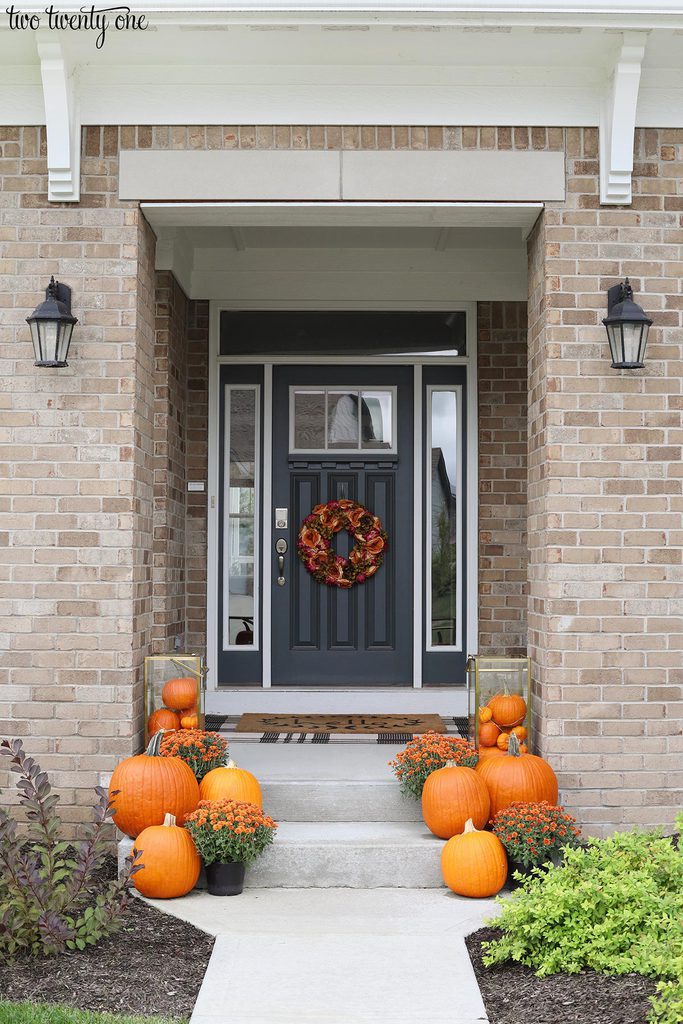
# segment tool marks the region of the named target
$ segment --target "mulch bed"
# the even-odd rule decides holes
[[[466,937],[466,943],[491,1024],[645,1024],[651,1007],[647,997],[655,992],[655,982],[639,975],[608,976],[592,971],[584,971],[575,975],[559,974],[539,979],[530,968],[512,962],[487,968],[483,968],[481,943],[500,937],[501,931],[494,928],[483,928]]]
[[[175,918],[160,912],[135,897],[130,902],[123,929],[95,946],[53,957],[15,959],[10,964],[0,963],[0,998],[14,1001],[29,1000],[37,1002],[60,1003],[85,1010],[166,1016],[173,1019],[188,1019],[194,1007],[214,943],[214,938]],[[113,858],[107,872],[117,870]]]

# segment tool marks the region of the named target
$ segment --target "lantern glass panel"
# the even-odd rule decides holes
[[[471,671],[474,676],[474,687],[470,686],[470,694],[474,693],[474,709],[470,716],[471,737],[479,751],[486,747],[496,746],[497,737],[501,732],[508,733],[516,726],[525,727],[527,734],[523,741],[531,751],[532,733],[531,709],[530,664],[529,658],[511,658],[478,656],[471,659]],[[489,727],[481,731],[483,726],[489,724],[482,721],[482,711],[485,707],[492,711],[492,721],[496,728]],[[514,697],[513,701],[492,701],[498,698]]]
[[[67,323],[61,323],[58,334],[55,357],[56,361],[66,363],[70,343],[74,325]]]
[[[145,657],[144,667],[145,743],[149,740],[149,719],[153,713],[167,706],[164,700],[164,687],[170,680],[181,679],[193,680],[194,688],[194,697],[185,709],[170,708],[178,717],[178,722],[182,716],[179,712],[184,711],[189,715],[192,707],[196,708],[197,728],[204,729],[204,694],[202,686],[202,657],[194,655],[169,655]],[[188,690],[192,689],[188,683]]]

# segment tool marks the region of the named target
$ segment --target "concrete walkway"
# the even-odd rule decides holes
[[[250,888],[238,897],[219,898],[195,891],[187,897],[170,901],[148,901],[161,911],[181,918],[218,937],[190,1024],[480,1024],[488,1019],[463,939],[497,910],[492,900],[464,900],[443,889],[266,889]]]

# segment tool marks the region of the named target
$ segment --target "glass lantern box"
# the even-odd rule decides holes
[[[202,657],[197,655],[146,656],[144,665],[145,743],[158,729],[204,728],[203,681],[205,672]]]
[[[510,734],[514,731],[517,738],[530,752],[532,748],[530,665],[530,658],[476,656],[468,658],[469,733],[481,757],[486,751],[506,750]]]

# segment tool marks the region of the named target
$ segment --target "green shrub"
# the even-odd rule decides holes
[[[139,869],[130,855],[123,878],[104,884],[96,879],[107,853],[103,828],[111,812],[107,791],[97,786],[98,800],[94,808],[93,822],[84,828],[85,839],[77,844],[75,856],[67,843],[60,841],[61,821],[57,813],[58,797],[52,793],[47,776],[24,750],[21,740],[0,742],[0,754],[8,758],[10,770],[18,775],[17,788],[26,821],[25,833],[19,836],[16,822],[0,807],[0,953],[10,957],[18,953],[53,954],[69,949],[82,949],[119,929],[128,898],[127,881]]]
[[[649,1024],[680,1024],[683,1020],[683,978],[679,978],[673,981],[660,982],[657,987],[657,995],[650,997],[653,1007],[648,1018]]]
[[[511,897],[498,899],[504,909],[501,917],[491,923],[503,930],[502,938],[485,944],[484,964],[491,965],[513,960],[532,967],[540,977],[558,972],[577,973],[586,968],[615,975],[633,972],[674,982],[673,986],[663,986],[655,999],[652,1020],[662,1024],[680,1024],[683,968],[683,851],[658,832],[649,833],[634,832],[617,834],[606,840],[589,839],[587,848],[564,850],[564,866],[538,868]]]

